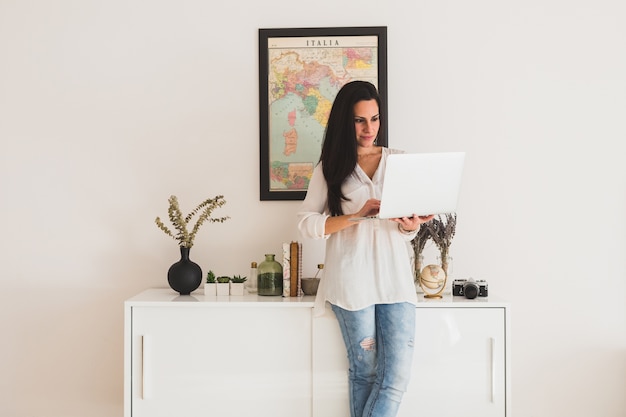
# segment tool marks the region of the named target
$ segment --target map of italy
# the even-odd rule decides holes
[[[319,159],[324,132],[332,103],[339,89],[347,82],[355,79],[366,80],[376,84],[377,78],[377,49],[372,47],[359,48],[278,48],[269,50],[269,74],[268,81],[269,113],[270,185],[271,189],[306,190],[315,165]]]

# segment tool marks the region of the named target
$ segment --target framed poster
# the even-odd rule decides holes
[[[355,80],[367,80],[378,88],[384,108],[380,112],[386,115],[387,97],[387,27],[336,27],[325,28],[259,29],[260,165],[260,200],[303,200],[314,168],[319,160],[327,119],[336,94],[345,83]],[[388,143],[378,143],[384,146]]]

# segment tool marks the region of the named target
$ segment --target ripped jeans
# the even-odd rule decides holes
[[[347,350],[349,366],[350,417],[396,417],[401,400],[409,381],[414,347],[416,306],[408,303],[397,303],[395,304],[380,304],[356,311],[348,311],[332,304],[332,308],[338,320]]]

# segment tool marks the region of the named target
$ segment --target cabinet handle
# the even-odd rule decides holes
[[[491,402],[495,404],[495,396],[496,374],[495,351],[495,338],[490,338],[491,356]]]
[[[150,376],[149,363],[149,343],[150,337],[144,334],[141,338],[141,359],[142,375],[141,379],[142,383],[142,393],[141,398],[145,400],[150,398],[149,392],[148,381]]]

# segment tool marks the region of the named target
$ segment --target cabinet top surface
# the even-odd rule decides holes
[[[292,308],[313,308],[315,296],[292,297],[272,296],[260,296],[256,294],[246,294],[242,296],[206,296],[201,293],[194,293],[185,296],[180,295],[170,288],[150,288],[124,301],[127,306],[170,306],[183,305],[187,307],[197,306],[201,307],[220,306],[218,307],[231,306],[279,307]],[[471,300],[461,297],[445,296],[441,299],[426,299],[419,293],[417,307],[507,307],[508,304],[494,298],[478,298]]]

